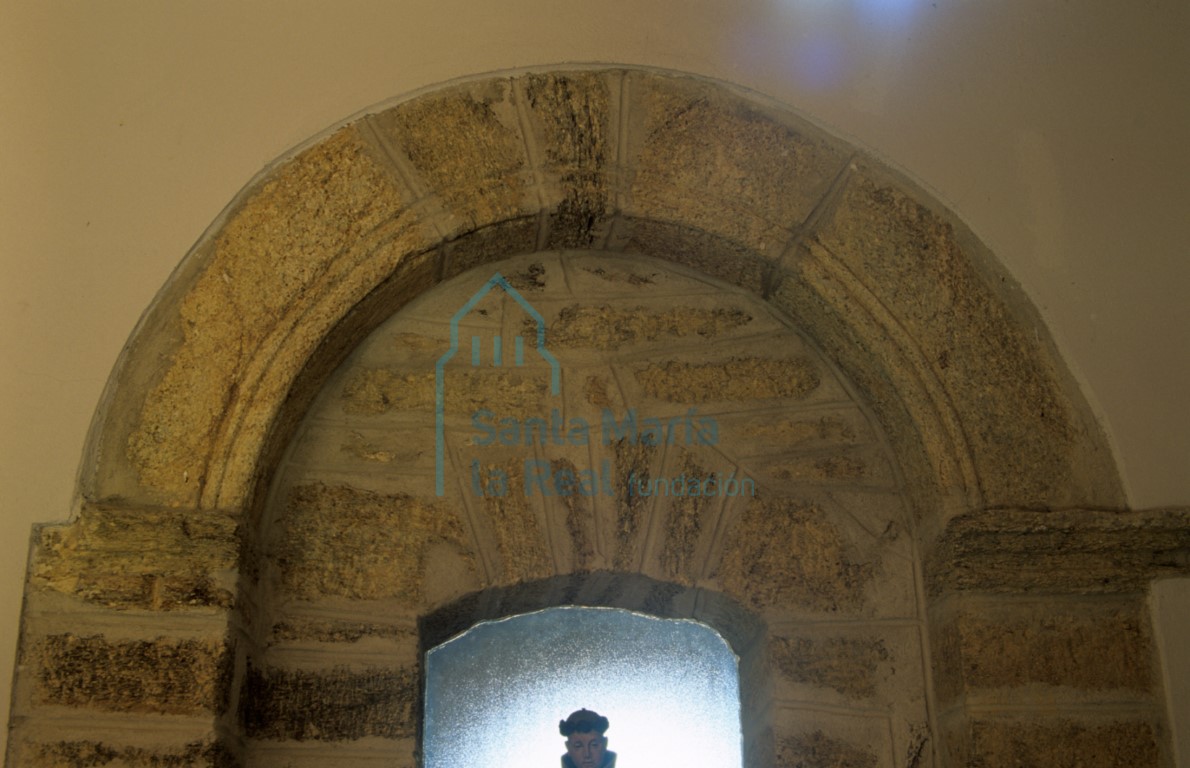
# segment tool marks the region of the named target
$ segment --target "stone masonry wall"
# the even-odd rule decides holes
[[[763,97],[691,77],[645,70],[579,68],[480,78],[402,100],[312,141],[251,183],[181,265],[134,334],[97,414],[83,461],[77,513],[69,524],[40,528],[33,539],[7,758],[9,766],[220,766],[260,762],[325,764],[332,745],[349,762],[411,762],[416,750],[418,658],[436,616],[487,617],[515,607],[579,601],[706,619],[741,653],[749,765],[1168,765],[1164,724],[1141,598],[1153,576],[1190,571],[1188,510],[1127,511],[1106,439],[1027,301],[975,238],[937,201],[883,165]],[[436,355],[456,299],[417,308],[383,350],[354,358],[351,377],[326,388],[329,374],[390,316],[457,275],[487,275],[519,255],[508,282],[542,313],[564,370],[556,397],[538,361],[518,374],[489,347],[469,366],[470,336],[504,339],[503,358],[536,347],[525,317],[496,302],[462,322],[461,355],[443,369],[450,494],[437,495],[431,464]],[[480,446],[465,415],[482,406],[522,423],[558,396],[564,418],[646,407],[680,428],[690,407],[721,420],[722,439],[714,445],[612,441],[606,446]],[[756,498],[533,496],[526,491],[732,471],[756,481]],[[296,430],[320,392],[340,411]]]
[[[236,650],[230,628],[239,552],[239,525],[231,515],[197,516],[169,509],[86,505],[73,525],[43,527],[35,533],[24,613],[7,764],[16,768],[80,768],[84,766],[230,766],[236,764],[220,724],[229,721]]]
[[[1153,575],[1182,572],[1190,549],[1190,511],[1158,510],[1141,514],[1086,510],[1040,511],[1004,509],[968,515],[956,520],[925,559],[930,606],[934,689],[938,703],[940,740],[950,765],[1030,765],[1067,767],[1172,766],[1157,657],[1145,594]]]
[[[922,639],[925,627],[918,602],[910,522],[888,446],[846,382],[786,321],[752,296],[663,262],[570,251],[526,256],[468,272],[416,300],[375,331],[328,382],[280,468],[259,533],[260,575],[252,601],[259,640],[243,690],[251,765],[322,765],[342,754],[359,763],[415,764],[419,633],[419,618],[477,593],[525,589],[564,576],[573,581],[554,598],[564,603],[611,605],[707,621],[731,638],[739,622],[680,607],[729,600],[768,626],[759,637],[739,641],[746,699],[771,688],[766,733],[748,733],[754,763],[777,742],[790,762],[828,742],[874,766],[905,766],[907,749],[930,765]],[[598,573],[638,574],[654,584],[642,605],[614,580],[597,592],[583,585]],[[436,494],[435,370],[442,360],[443,495]],[[309,700],[295,686],[320,692]],[[553,358],[560,386],[552,391]],[[451,357],[453,318],[458,349]],[[487,284],[498,273],[507,283]]]

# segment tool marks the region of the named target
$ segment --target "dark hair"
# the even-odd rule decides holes
[[[603,735],[610,725],[608,719],[590,710],[581,709],[572,713],[567,719],[560,721],[559,728],[560,734],[567,737],[574,733],[585,733],[596,732]]]

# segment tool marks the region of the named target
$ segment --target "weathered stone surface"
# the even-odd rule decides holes
[[[29,768],[231,768],[240,764],[225,747],[216,742],[194,742],[171,748],[122,745],[100,741],[78,740],[64,740],[56,742],[27,744],[23,747],[20,765]]]
[[[565,527],[571,543],[574,570],[587,570],[593,561],[595,553],[594,540],[593,515],[590,498],[576,492],[560,497],[560,504],[565,510]],[[552,475],[556,476],[561,473],[566,472],[575,477],[579,471],[575,463],[567,459],[558,459],[551,462]]]
[[[778,741],[774,765],[780,768],[876,768],[879,764],[878,756],[860,746],[827,736],[821,731],[814,731],[810,733],[784,737]]]
[[[417,732],[416,715],[418,711],[418,674],[413,668],[390,669],[376,668],[360,671],[337,668],[318,671],[269,668],[259,669],[249,664],[240,696],[242,720],[247,737],[266,740],[343,741],[372,737],[394,739],[411,737]]]
[[[648,504],[648,497],[621,492],[616,498],[615,543],[615,567],[622,570],[637,570],[641,546],[640,537]],[[615,442],[613,446],[615,479],[613,488],[625,489],[638,480],[647,484],[654,471],[653,464],[659,447],[641,442],[635,443],[622,439]]]
[[[841,481],[822,493],[830,504],[801,503],[801,495],[730,506],[721,522],[693,508],[618,499],[600,507],[468,509],[471,525],[493,517],[506,538],[483,532],[495,551],[470,552],[470,527],[412,497],[322,485],[300,509],[270,508],[262,538],[298,597],[359,611],[353,599],[439,603],[426,593],[424,561],[435,556],[500,574],[502,551],[512,553],[509,579],[533,579],[551,563],[657,572],[677,581],[715,565],[693,562],[702,545],[724,557],[706,584],[781,622],[815,611],[846,620],[882,601],[885,582],[915,595],[908,541],[925,531],[932,591],[1138,592],[1153,575],[1188,571],[1185,509],[1118,526],[1110,514],[1005,512],[959,519],[934,547],[935,522],[985,503],[1046,506],[1123,503],[1105,441],[1052,354],[1033,334],[1034,316],[977,263],[981,257],[922,194],[867,164],[833,187],[845,156],[795,121],[709,83],[640,72],[619,79],[618,72],[505,77],[430,94],[339,132],[275,168],[200,246],[131,348],[139,366],[120,376],[83,497],[239,509],[256,479],[278,466],[281,436],[346,347],[445,276],[539,247],[589,246],[655,256],[765,296],[807,335],[820,385],[783,363],[752,369],[655,368],[655,382],[636,381],[631,371],[670,354],[623,361],[581,360],[581,394],[567,393],[566,408],[622,407],[644,387],[666,404],[714,395],[773,420],[749,442],[812,450],[891,445],[903,487],[881,489],[918,515],[899,530],[872,510],[856,516],[840,498],[864,490],[857,465],[841,460],[815,469]],[[228,563],[228,527],[196,534],[162,514],[158,542],[135,527],[91,531],[85,514],[77,525],[45,531],[33,585],[122,609],[228,606],[231,592],[207,566]],[[955,624],[954,646],[1005,657],[1011,665],[961,670],[977,692],[1078,683],[1080,691],[1144,691],[1132,622],[1123,614],[1096,635],[1089,622]],[[262,739],[414,738],[413,671],[299,673],[252,671],[247,721]],[[212,665],[189,656],[183,640],[158,641],[173,652],[80,638],[30,646],[29,689],[58,706],[188,714],[203,690],[190,679]],[[1159,724],[1031,723],[1019,727],[979,721],[968,739],[990,764],[1134,764],[1125,751],[1105,757],[1117,740],[1145,762]],[[603,573],[529,581],[515,599],[483,594],[465,617],[581,600],[670,614],[710,598],[673,584],[625,582]],[[612,297],[624,306],[686,300],[656,291],[680,280],[648,260],[609,257],[607,269],[587,253],[565,277],[639,293]],[[803,735],[783,744],[785,764],[870,765],[873,743],[827,727],[800,725]],[[257,639],[352,643],[390,631],[351,621],[301,622],[269,604]],[[864,678],[832,677],[823,665],[796,666],[799,652],[825,663],[836,652],[865,671],[871,649],[833,648],[819,640],[786,654],[786,673],[841,696],[864,691]],[[388,474],[378,484],[428,483],[426,468],[374,440],[339,440],[333,446]],[[614,452],[619,488],[630,471],[656,474],[666,452],[637,445]],[[871,434],[797,409],[839,405],[858,393],[855,412],[876,414]],[[734,642],[768,647],[740,627],[756,616],[730,601],[708,612]],[[396,379],[366,383],[359,418],[388,418]],[[507,395],[517,383],[462,379],[459,410]],[[1079,678],[1077,647],[1121,658],[1103,679]],[[169,672],[175,662],[192,670],[133,695],[119,681]],[[693,341],[652,320],[627,332],[652,341]],[[557,284],[526,268],[515,284],[546,295]],[[55,752],[95,763],[113,754],[97,744]],[[770,711],[759,683],[748,695],[753,714]],[[532,517],[542,517],[561,552],[550,553]],[[848,376],[825,397],[827,374],[838,367]],[[1024,639],[1018,649],[997,632],[1005,625]],[[135,764],[143,755],[125,751],[108,761]],[[57,667],[35,655],[51,651],[67,661]],[[424,377],[414,401],[428,414]],[[575,344],[576,358],[604,348]],[[248,558],[243,572],[251,580],[260,564]],[[562,273],[563,256],[540,257]],[[816,479],[791,472],[791,485]]]
[[[864,590],[874,573],[873,564],[856,561],[852,549],[839,530],[819,508],[787,499],[756,499],[749,504],[733,527],[719,569],[718,578],[728,593],[757,608],[800,606],[814,611],[835,612],[858,609],[864,599]]]
[[[745,432],[751,437],[767,444],[776,444],[789,448],[799,448],[803,446],[853,444],[861,438],[860,431],[852,419],[836,414],[822,416],[784,419],[767,419],[748,424]]]
[[[703,309],[691,307],[672,307],[662,311],[652,310],[646,307],[618,308],[604,304],[599,306],[573,304],[566,307],[549,323],[547,341],[551,347],[574,348],[592,348],[600,350],[616,350],[626,345],[652,343],[664,340],[695,336],[710,340],[726,332],[745,325],[753,319],[743,310],[728,308]]]
[[[344,251],[367,240],[367,235],[401,211],[402,201],[389,176],[351,126],[296,157],[267,180],[226,223],[216,241],[208,265],[178,307],[183,338],[163,375],[144,400],[137,425],[127,442],[128,456],[142,484],[170,501],[192,502],[200,491],[219,421],[236,395],[231,383],[244,381],[244,369],[265,337],[311,293],[319,293],[318,282],[328,269],[340,269],[363,258],[367,252],[344,256]],[[407,247],[420,243],[420,235],[409,229],[402,236]],[[304,360],[285,361],[296,372]]]
[[[547,287],[547,270],[541,261],[532,262],[521,268],[509,272],[504,277],[513,288],[523,294],[531,294],[539,292]]]
[[[847,182],[836,204],[816,229],[811,251],[815,259],[823,248],[861,282],[871,300],[887,308],[920,352],[921,362],[942,385],[956,410],[968,419],[963,433],[980,469],[979,481],[991,504],[1071,503],[1073,481],[1083,484],[1084,499],[1103,499],[1116,480],[1108,456],[1094,453],[1102,450],[1103,437],[1094,425],[1079,423],[1070,393],[1040,342],[1010,314],[1012,310],[993,292],[975,259],[951,225],[921,203],[906,189],[864,165]]]
[[[238,523],[233,517],[216,512],[196,513],[190,510],[130,509],[99,505],[84,505],[77,520],[70,525],[41,528],[30,572],[30,585],[68,594],[109,607],[172,611],[193,608],[230,606],[233,600],[234,572],[238,550]]]
[[[586,377],[584,384],[585,399],[587,403],[600,409],[609,409],[614,405],[610,390],[611,384],[607,376],[592,375]]]
[[[1034,591],[1077,593],[1114,593],[1143,592],[1150,581],[1159,576],[1190,573],[1190,509],[1182,508],[1135,512],[1092,510],[1037,511],[1014,509],[996,509],[956,516],[927,555],[925,569],[928,588],[935,594],[947,589],[1014,593]]]
[[[1080,697],[1129,692],[1133,695],[1148,693],[1153,686],[1152,669],[1154,652],[1148,616],[1138,600],[1107,599],[1098,601],[1049,599],[963,600],[941,631],[937,659],[939,693],[947,698],[992,691],[1028,687],[1037,696],[1037,685],[1075,689]],[[1015,702],[1028,700],[1022,691],[1009,694]]]
[[[575,72],[525,76],[523,86],[531,113],[540,132],[540,145],[545,156],[543,168],[560,177],[563,196],[551,218],[549,248],[585,248],[593,244],[599,232],[605,228],[612,212],[611,195],[607,180],[609,160],[613,158],[611,119],[609,109],[610,91],[604,73]]]
[[[213,443],[230,435],[263,436],[271,425],[267,413],[253,411],[250,431],[214,422],[241,418],[238,396],[252,391],[258,372],[245,379],[241,370],[262,336],[273,332],[279,306],[299,318],[303,299],[333,284],[313,286],[325,266],[346,274],[361,257],[355,245],[419,193],[442,200],[465,221],[439,234],[444,250],[461,256],[447,270],[536,247],[539,221],[525,180],[531,171],[550,170],[568,202],[557,214],[576,223],[553,228],[591,238],[590,220],[606,218],[605,174],[620,127],[610,85],[626,82],[625,148],[615,177],[634,181],[612,245],[675,260],[770,296],[769,262],[808,210],[824,202],[847,154],[793,118],[708,82],[641,72],[565,72],[487,81],[453,88],[411,101],[341,132],[279,167],[195,258],[207,260],[193,290],[180,290],[183,322],[169,332],[190,334],[151,398],[127,449],[148,487],[166,501],[184,501],[206,477],[203,461]],[[1050,475],[1055,455],[1107,503],[1120,499],[1100,437],[1056,413],[1082,408],[1055,395],[1047,354],[1024,334],[996,329],[1030,325],[996,308],[1003,304],[962,265],[977,260],[929,210],[925,194],[885,180],[872,163],[865,163],[827,208],[809,250],[842,261],[909,335],[922,334],[923,368],[957,394],[962,413],[988,413],[986,428],[949,429],[928,458],[914,452],[916,409],[899,421],[891,406],[877,410],[894,432],[905,433],[902,454],[929,474],[929,466],[945,467],[945,436],[972,435],[993,460],[987,471],[1022,486],[1022,502],[1047,481],[1056,488],[1065,481],[1010,479]],[[860,347],[877,344],[890,327],[877,324],[853,326],[854,337],[822,345],[832,351],[858,340]],[[385,262],[435,246],[410,224]],[[279,371],[269,397],[287,398],[290,355],[267,361]],[[315,340],[322,332],[309,323],[340,316],[348,304],[302,318],[301,337]],[[398,169],[373,146],[372,126],[397,149]],[[490,236],[494,239],[468,262],[466,242]],[[526,143],[540,150],[539,169],[530,169]],[[409,172],[408,190],[398,193],[395,178]],[[433,217],[433,206],[419,202],[417,211]],[[803,317],[825,310],[809,301]],[[872,390],[877,400],[897,393]]]
[[[715,496],[678,496],[671,499],[664,520],[664,543],[660,556],[660,565],[665,576],[679,583],[692,584],[701,574],[702,564],[693,559],[703,531],[710,526],[716,502]],[[681,473],[688,477],[705,478],[711,473],[698,463],[690,453],[682,452]]]
[[[299,641],[311,641],[327,643],[351,643],[370,638],[377,638],[400,641],[415,642],[416,632],[411,628],[378,623],[369,623],[327,619],[312,619],[290,618],[278,622],[273,626],[269,641],[272,644]]]
[[[647,209],[651,218],[685,223],[695,229],[715,233],[763,253],[786,237],[786,231],[800,224],[819,201],[843,166],[846,156],[826,144],[760,113],[755,107],[712,86],[687,79],[633,76],[629,82],[643,123],[629,213]]]
[[[310,601],[327,595],[364,599],[393,598],[414,607],[423,597],[423,579],[428,549],[438,543],[449,545],[465,565],[474,570],[474,555],[460,519],[446,506],[401,494],[385,495],[344,485],[328,486],[320,483],[293,488],[278,523],[282,539],[275,559],[282,588],[293,597]]]
[[[779,673],[794,682],[829,688],[851,699],[857,700],[871,697],[876,694],[877,675],[879,668],[890,660],[890,654],[882,639],[874,635],[862,637],[773,637],[769,651],[773,664]]]
[[[416,468],[429,466],[433,454],[425,449],[428,440],[431,447],[434,437],[433,425],[404,429],[369,414],[351,419],[349,427],[342,422],[321,424],[304,431],[301,437],[287,454],[287,460],[295,466],[294,482],[300,484],[316,478],[305,478],[299,467],[333,468],[341,472],[397,476]],[[420,490],[414,482],[398,488],[383,487],[376,490],[399,490],[409,493],[416,493]]]
[[[540,224],[536,216],[525,216],[494,223],[467,233],[446,245],[447,260],[443,278],[448,279],[480,265],[496,262],[513,255],[531,253],[536,250]]]
[[[472,370],[448,370],[443,389],[446,413],[469,414],[482,407],[502,414],[526,416],[541,413],[540,405],[547,393],[549,381],[515,372]],[[385,369],[364,369],[356,370],[344,387],[342,395],[344,411],[348,413],[378,415],[394,411],[418,410],[432,413],[435,406],[435,374],[432,368],[427,372],[404,372]]]
[[[969,767],[974,768],[998,768],[1002,766],[1044,766],[1048,768],[1156,768],[1162,764],[1156,733],[1150,723],[1123,719],[1115,722],[1079,722],[1075,720],[1032,718],[1028,720],[994,720],[978,721],[972,724]]]
[[[341,452],[367,462],[386,464],[390,463],[399,458],[403,458],[407,460],[415,460],[417,453],[416,449],[411,448],[403,453],[382,447],[377,443],[368,440],[358,432],[354,432],[349,437],[340,447]]]
[[[668,222],[643,219],[631,219],[628,224],[625,249],[682,265],[761,295],[774,266],[763,254],[745,245],[712,232],[707,232]]]
[[[440,199],[446,208],[458,218],[460,231],[469,231],[514,217],[521,213],[526,184],[520,173],[528,167],[523,141],[516,125],[515,108],[511,101],[511,83],[501,80],[490,80],[407,102],[370,118],[371,122],[391,143],[395,151],[404,153],[424,186]]]
[[[634,287],[654,286],[660,276],[659,272],[646,269],[639,271],[629,268],[625,268],[625,265],[612,262],[606,265],[588,266],[581,267],[581,272],[591,275],[608,284],[621,284]]]
[[[757,464],[757,471],[777,481],[789,484],[834,484],[892,486],[896,483],[893,474],[884,458],[869,451],[848,450],[806,455],[791,455],[776,457]]]
[[[163,714],[216,714],[225,706],[231,670],[231,657],[223,641],[177,640],[166,639],[109,641],[100,635],[81,637],[69,634],[44,637],[34,647],[29,661],[36,672],[35,700],[41,703],[73,707],[86,707],[109,711]]]
[[[939,412],[934,397],[939,394],[918,378],[911,363],[904,363],[904,349],[892,341],[896,327],[889,329],[868,313],[856,311],[865,293],[853,285],[856,279],[822,260],[806,259],[798,263],[797,270],[776,275],[770,301],[789,316],[847,374],[877,418],[897,458],[897,464],[906,477],[905,487],[910,507],[942,518],[955,509],[967,509],[968,498],[975,494],[975,473],[968,456],[956,446],[951,431],[959,429]]]
[[[261,480],[278,461],[296,421],[300,419],[325,378],[337,367],[357,339],[375,327],[379,316],[386,316],[437,281],[438,255],[432,251],[413,252],[418,236],[398,218],[387,230],[374,236],[381,244],[369,252],[366,241],[359,246],[365,256],[359,264],[342,258],[320,279],[321,287],[301,299],[309,305],[294,307],[245,366],[244,380],[232,384],[232,392],[242,396],[229,401],[228,414],[215,442],[211,469],[201,497],[202,508],[239,509],[249,506]]]
[[[512,583],[544,578],[553,574],[553,566],[547,544],[534,511],[527,502],[527,491],[525,485],[524,457],[504,463],[479,467],[482,488],[492,481],[493,472],[502,473],[506,481],[495,493],[485,493],[482,502],[483,513],[490,526],[501,561],[504,583]]]
[[[748,357],[709,363],[690,363],[674,361],[651,365],[637,372],[636,377],[650,397],[670,402],[695,404],[719,401],[748,401],[784,398],[796,400],[804,398],[817,389],[821,381],[819,371],[809,359],[800,357],[789,359],[767,359]]]

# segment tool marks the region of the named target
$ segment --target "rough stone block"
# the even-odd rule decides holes
[[[312,291],[329,268],[343,269],[365,258],[373,246],[372,232],[400,214],[403,201],[387,170],[352,126],[346,128],[290,161],[252,193],[222,228],[206,267],[179,306],[183,343],[173,353],[170,363],[143,402],[138,423],[124,447],[141,483],[167,501],[192,504],[201,490],[218,424],[235,393],[229,390],[229,381],[243,382],[245,365],[264,338]],[[404,253],[422,242],[420,231],[406,230]],[[303,360],[289,363],[295,371]]]
[[[411,607],[422,601],[427,554],[433,545],[444,544],[455,553],[461,567],[473,572],[475,565],[470,541],[458,516],[439,504],[403,494],[381,494],[344,485],[328,486],[320,483],[293,488],[278,524],[282,534],[275,560],[282,588],[290,595],[307,601],[333,595],[361,599],[393,598]]]
[[[854,700],[870,698],[876,694],[879,674],[889,661],[890,653],[883,640],[874,633],[864,636],[798,637],[774,637],[770,644],[770,655],[773,665],[782,676],[795,683],[828,688]]]
[[[851,175],[832,209],[817,224],[810,250],[816,259],[821,248],[861,282],[864,290],[856,294],[891,310],[895,320],[921,353],[921,362],[941,384],[957,410],[967,415],[965,437],[981,468],[980,481],[991,504],[1070,504],[1073,479],[1082,484],[1086,499],[1107,498],[1115,479],[1111,466],[1089,449],[1103,443],[1097,427],[1078,423],[1070,393],[1063,389],[1064,374],[1055,368],[1051,351],[1025,332],[1028,326],[1009,313],[1027,311],[1022,298],[1012,308],[991,289],[990,279],[1005,283],[1002,293],[1007,293],[1007,278],[978,271],[988,267],[953,225],[916,200],[908,189],[864,165]]]
[[[238,521],[223,513],[85,505],[74,524],[40,528],[30,574],[30,586],[57,591],[108,607],[171,611],[194,608],[229,607],[233,601],[234,575],[238,553]]]
[[[818,508],[791,499],[757,499],[749,503],[731,530],[718,572],[718,579],[729,594],[760,609],[776,606],[799,606],[813,611],[836,612],[858,609],[864,601],[864,592],[874,573],[873,563],[857,561],[855,552],[838,527]]]
[[[764,417],[754,417],[744,420],[739,427],[741,435],[752,441],[767,445],[778,445],[786,449],[820,449],[824,447],[849,446],[872,440],[871,429],[859,412],[847,410],[833,413],[797,415],[782,418]]]
[[[627,233],[624,237],[624,249],[675,263],[761,295],[774,267],[766,254],[715,232],[700,231],[683,223],[634,218],[626,221]]]
[[[548,381],[515,372],[455,369],[446,371],[443,391],[445,412],[449,414],[470,414],[481,408],[505,415],[529,416],[542,413],[541,405],[547,393]],[[380,415],[393,411],[419,411],[433,414],[435,406],[435,372],[361,368],[356,370],[344,386],[341,396],[344,411],[349,414]]]
[[[798,262],[796,269],[775,273],[770,301],[789,316],[846,374],[876,416],[906,478],[905,486],[912,508],[943,517],[949,509],[967,509],[967,499],[973,492],[974,472],[962,453],[957,453],[950,432],[955,426],[937,411],[932,392],[918,380],[911,364],[905,361],[903,349],[894,340],[894,334],[870,313],[856,310],[863,305],[864,290],[852,287],[853,277],[821,260],[806,257]]]
[[[529,166],[524,143],[518,124],[510,80],[490,80],[453,89],[399,105],[368,119],[395,152],[402,154],[418,177],[413,184],[438,199],[459,220],[452,229],[467,232],[531,212],[523,209],[528,185],[524,173]]]
[[[224,746],[216,742],[194,742],[174,747],[130,745],[104,741],[72,739],[49,742],[31,742],[20,746],[17,763],[24,768],[235,768],[241,764]]]
[[[594,517],[588,497],[572,493],[558,499],[565,513],[565,527],[570,544],[573,570],[581,571],[589,569],[594,561],[595,553],[595,534],[593,522]],[[551,476],[556,476],[560,473],[568,473],[573,476],[578,476],[579,469],[574,462],[568,459],[555,459],[551,461]]]
[[[1155,729],[1148,722],[1125,719],[1106,722],[1081,722],[1069,719],[1032,718],[1028,720],[978,720],[971,725],[970,768],[999,768],[1003,766],[1044,766],[1050,768],[1156,768],[1164,765]]]
[[[298,642],[339,643],[354,643],[368,639],[381,639],[406,644],[416,644],[416,631],[409,627],[373,622],[365,622],[341,620],[326,618],[308,618],[290,617],[274,624],[268,641],[269,645]]]
[[[845,155],[810,134],[810,129],[796,130],[719,89],[691,79],[631,76],[628,86],[633,97],[633,119],[641,132],[634,145],[636,173],[626,211],[648,210],[653,218],[681,223],[689,228],[715,234],[762,253],[788,238],[788,233],[806,219],[844,165]]]
[[[894,470],[881,450],[836,449],[800,455],[794,453],[753,460],[752,464],[757,474],[769,479],[778,485],[793,490],[809,485],[838,485],[842,486],[896,488],[897,480]]]
[[[616,351],[626,346],[662,342],[686,338],[700,338],[711,341],[751,322],[752,317],[742,310],[728,307],[703,308],[687,306],[652,309],[644,306],[624,307],[605,304],[572,304],[565,307],[548,324],[547,342],[551,348],[571,348]]]
[[[540,225],[536,216],[501,221],[465,234],[446,246],[447,262],[443,277],[448,279],[478,266],[499,261],[517,255],[534,252],[537,247],[538,232]]]
[[[418,676],[416,670],[407,668],[393,669],[373,668],[361,671],[338,668],[323,670],[290,670],[275,668],[259,669],[249,664],[240,695],[242,720],[247,737],[261,740],[346,741],[371,737],[398,739],[413,737],[417,731],[418,693]]]
[[[818,388],[821,382],[821,375],[815,364],[807,358],[769,359],[750,357],[742,357],[721,361],[698,363],[672,361],[651,364],[637,372],[636,377],[648,397],[673,403],[696,404],[725,401],[796,400],[804,399]]]
[[[1147,613],[1139,600],[1013,599],[970,599],[960,601],[937,634],[936,659],[938,690],[945,701],[960,697],[1001,700],[1017,705],[1055,697],[1057,688],[1067,690],[1066,696],[1085,701],[1123,696],[1128,698],[1149,695],[1153,686],[1154,651]]]
[[[502,583],[513,583],[544,578],[553,574],[553,561],[535,509],[528,501],[528,491],[525,486],[525,456],[519,455],[512,459],[479,465],[481,488],[492,482],[501,483],[502,492],[485,494],[478,505],[499,556],[502,572]],[[496,457],[491,451],[486,454],[488,461]],[[493,476],[502,478],[493,482]]]
[[[542,170],[557,177],[563,193],[551,217],[548,248],[583,248],[591,246],[605,231],[613,211],[612,192],[609,186],[610,168],[615,159],[614,132],[609,108],[611,95],[606,73],[575,72],[528,75],[520,81],[528,104],[540,151],[543,155]]]
[[[634,571],[640,567],[642,541],[640,541],[649,504],[648,498],[640,495],[621,493],[615,498],[614,561],[616,569]],[[613,488],[627,488],[636,479],[647,483],[654,473],[654,462],[658,459],[659,447],[641,442],[633,442],[621,439],[612,444],[615,477]]]
[[[712,527],[717,518],[717,499],[710,495],[681,495],[670,499],[667,508],[654,514],[664,514],[662,522],[664,535],[662,548],[659,556],[662,575],[670,580],[685,584],[692,584],[700,577],[704,564],[695,557],[706,531]],[[701,464],[692,453],[679,450],[680,462],[676,470],[679,477],[696,478],[707,478],[713,473]]]
[[[1145,591],[1152,580],[1163,575],[1190,573],[1190,508],[1139,511],[1070,510],[1050,511],[998,509],[968,513],[954,518],[925,557],[926,584],[932,595],[948,590],[1023,593],[1033,591],[1082,594],[1097,593],[1136,593]]]
[[[880,758],[862,745],[855,744],[828,736],[821,731],[782,737],[777,744],[774,765],[780,768],[877,768]]]
[[[222,641],[156,639],[110,641],[99,635],[83,637],[63,634],[48,636],[36,642],[27,661],[35,670],[35,703],[111,711],[160,714],[217,714],[225,706],[231,671],[231,655]]]

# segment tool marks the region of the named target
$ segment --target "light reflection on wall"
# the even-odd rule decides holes
[[[578,708],[592,709],[610,718],[609,749],[618,753],[618,768],[674,764],[690,768],[739,768],[741,760],[737,659],[719,635],[706,626],[688,621],[662,620],[618,609],[559,608],[481,624],[427,653],[424,758],[425,768],[460,768],[474,765],[555,768],[564,749],[557,722]]]

